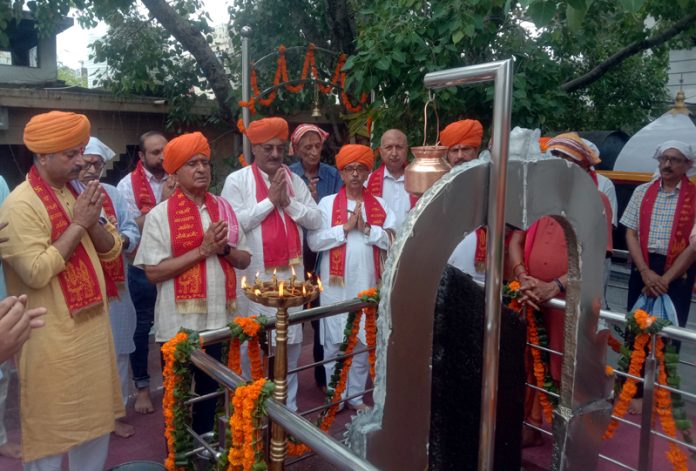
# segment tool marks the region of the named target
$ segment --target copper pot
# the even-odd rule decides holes
[[[452,168],[445,159],[449,147],[443,146],[419,146],[410,148],[415,158],[405,169],[405,188],[407,192],[415,196],[420,196],[436,182],[440,178]]]

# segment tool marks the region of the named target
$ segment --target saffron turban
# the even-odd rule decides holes
[[[477,120],[466,119],[452,123],[445,127],[440,134],[440,140],[442,145],[449,147],[460,145],[476,147],[480,147],[482,142],[483,134],[483,125]]]
[[[246,134],[252,144],[262,144],[276,138],[286,141],[288,138],[289,133],[288,124],[285,119],[277,117],[271,117],[258,120],[253,122],[245,129],[242,132]]]
[[[546,152],[548,149],[548,145],[549,141],[553,138],[549,137],[542,137],[540,138],[539,139],[539,143],[540,149],[542,153]]]
[[[336,156],[336,166],[339,170],[343,170],[344,167],[352,163],[358,163],[364,165],[368,170],[372,170],[374,163],[374,154],[371,148],[367,146],[358,144],[348,144],[341,147],[341,148]]]
[[[201,132],[194,132],[181,135],[168,142],[164,149],[163,169],[169,174],[173,174],[193,157],[199,154],[204,155],[209,161],[211,153],[210,147],[208,141]]]
[[[571,132],[558,135],[548,142],[548,151],[557,151],[569,157],[584,166],[593,166],[599,164],[601,160],[598,155],[594,153],[590,147],[585,144],[576,132]]]
[[[116,153],[96,137],[90,137],[88,142],[83,153],[86,155],[97,155],[101,157],[105,162],[112,160]]]
[[[70,112],[52,111],[33,116],[24,129],[24,143],[29,150],[36,154],[50,154],[86,144],[90,137],[91,126],[87,116]]]
[[[322,144],[325,142],[329,135],[327,132],[315,125],[309,124],[301,124],[294,130],[290,137],[291,145],[290,154],[294,156],[298,146],[301,139],[308,133],[312,132],[316,133],[319,137]]]

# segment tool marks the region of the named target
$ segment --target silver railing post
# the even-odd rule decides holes
[[[484,348],[483,353],[482,384],[482,401],[478,463],[478,470],[483,471],[493,470],[495,439],[495,428],[498,382],[501,298],[502,294],[503,256],[503,238],[505,223],[506,176],[511,118],[513,62],[511,58],[502,61],[430,73],[424,77],[425,88],[442,88],[462,84],[494,81],[493,125],[492,133],[493,137],[489,182],[487,223],[490,242],[487,246],[487,261],[485,292]]]
[[[251,97],[250,82],[251,70],[249,52],[249,42],[252,32],[251,26],[243,26],[241,29],[241,34],[242,38],[241,42],[242,56],[242,72],[241,76],[242,82],[242,100],[248,102]],[[247,162],[251,163],[252,159],[250,142],[246,134],[243,134],[243,153]],[[248,107],[242,107],[242,119],[245,127],[248,127],[250,122],[250,111]]]
[[[653,335],[651,341],[651,346],[650,353],[645,362],[645,369],[643,385],[642,413],[639,447],[639,456],[638,467],[639,471],[650,471],[652,468],[653,444],[652,424],[655,384],[657,369],[657,362],[655,353],[657,336]]]

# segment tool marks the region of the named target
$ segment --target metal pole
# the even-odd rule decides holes
[[[651,432],[653,412],[653,406],[655,383],[657,368],[657,362],[655,353],[657,336],[653,335],[651,339],[651,350],[649,355],[645,362],[645,371],[643,385],[643,390],[641,426],[640,435],[638,469],[641,471],[650,471],[652,467],[653,443],[653,435]]]
[[[241,76],[242,80],[242,101],[249,101],[251,97],[250,80],[251,71],[249,53],[249,42],[252,32],[251,26],[244,26],[241,28],[242,44],[242,72]],[[243,138],[243,153],[247,162],[251,163],[252,159],[250,142],[247,136],[244,133]],[[242,118],[245,127],[248,127],[250,122],[250,110],[246,107],[242,107]]]
[[[276,344],[274,366],[274,381],[275,385],[273,393],[274,399],[281,404],[285,404],[287,399],[287,345],[288,315],[287,308],[283,307],[278,307],[276,317]],[[284,465],[287,449],[287,441],[285,432],[282,426],[274,421],[272,424],[270,450],[271,471],[283,471]]]
[[[498,385],[500,328],[503,265],[503,240],[505,220],[506,177],[511,115],[513,61],[507,60],[496,73],[493,118],[493,144],[491,150],[491,163],[489,175],[488,212],[487,218],[488,230],[487,260],[485,300],[484,347],[483,353],[481,417],[478,470],[483,471],[494,469],[495,432]]]
[[[500,316],[502,296],[503,248],[503,238],[505,222],[505,209],[506,175],[511,117],[512,87],[513,68],[511,59],[501,61],[465,67],[427,74],[424,79],[425,88],[441,88],[470,83],[476,83],[494,80],[493,140],[489,178],[488,210],[487,219],[489,242],[487,246],[487,264],[485,290],[485,312],[482,381],[482,400],[478,470],[483,471],[493,470],[499,358]]]

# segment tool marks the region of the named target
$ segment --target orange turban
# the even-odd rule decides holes
[[[91,126],[87,116],[70,112],[52,111],[33,116],[24,129],[24,143],[29,150],[36,154],[50,154],[82,145],[86,145],[90,137]]]
[[[253,122],[245,129],[242,132],[247,135],[252,145],[253,144],[262,144],[276,138],[287,141],[289,134],[288,124],[285,119],[277,117],[271,117],[258,120]]]
[[[539,143],[540,149],[542,153],[547,151],[549,143],[549,141],[553,138],[549,137],[543,137],[539,138]]]
[[[465,119],[449,124],[440,134],[440,140],[442,145],[449,147],[457,145],[462,145],[476,147],[480,147],[483,135],[483,126],[478,120]]]
[[[211,151],[208,141],[201,132],[194,132],[181,135],[168,142],[164,149],[164,153],[163,166],[165,171],[170,174],[174,173],[194,156],[201,154],[210,160]]]
[[[341,148],[336,156],[336,166],[340,171],[347,165],[351,163],[357,163],[365,165],[368,170],[372,170],[374,163],[374,154],[371,148],[367,146],[358,144],[348,144],[341,147]]]

